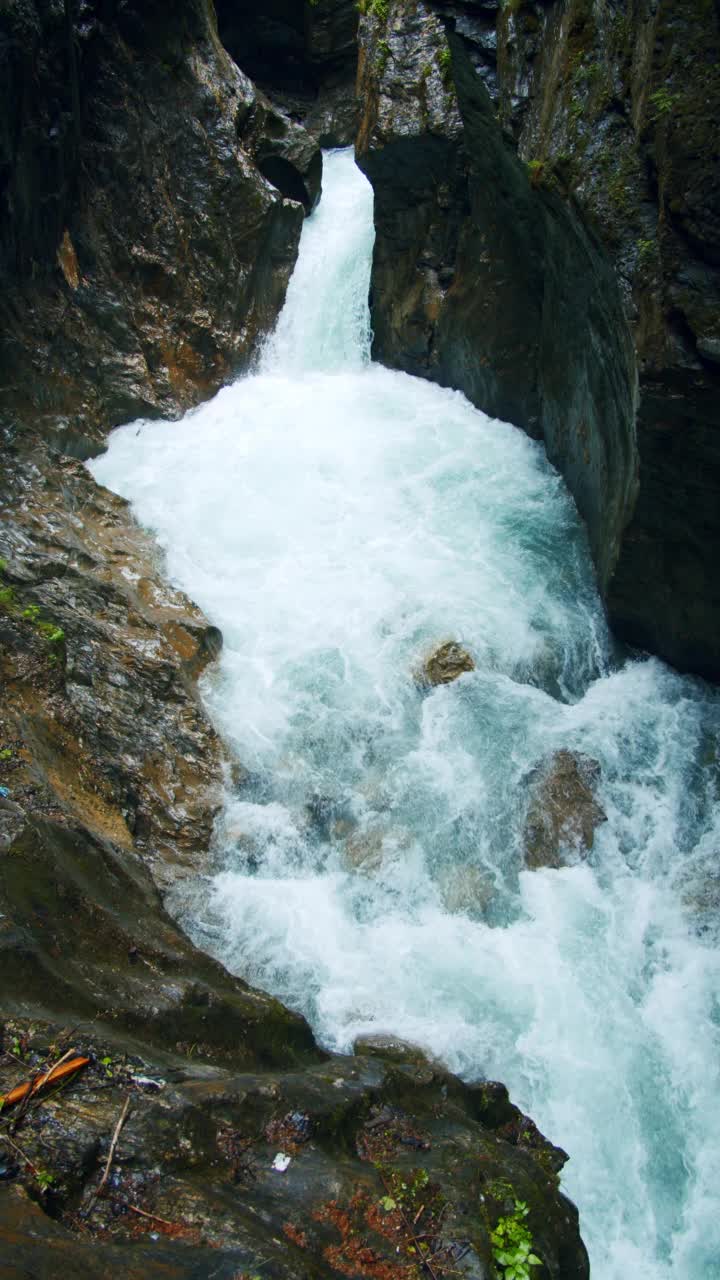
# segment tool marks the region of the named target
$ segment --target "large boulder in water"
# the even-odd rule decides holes
[[[528,868],[552,867],[557,868],[568,864],[573,854],[583,856],[592,849],[596,827],[606,820],[606,814],[594,797],[600,774],[598,761],[586,756],[563,749],[556,752],[532,774],[532,794],[524,829],[525,861]]]
[[[432,687],[453,682],[462,675],[475,669],[474,661],[468,652],[458,642],[450,641],[437,646],[423,661],[416,675],[417,683],[422,687]]]

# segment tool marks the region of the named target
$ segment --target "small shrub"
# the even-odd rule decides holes
[[[533,1251],[533,1242],[531,1233],[525,1221],[529,1211],[526,1203],[516,1200],[514,1212],[499,1219],[495,1229],[490,1233],[494,1259],[498,1275],[504,1280],[530,1280],[532,1267],[542,1266],[542,1261]]]
[[[649,96],[649,103],[651,104],[655,118],[659,118],[668,114],[674,110],[680,100],[681,95],[678,93],[673,93],[666,87],[662,87]]]
[[[642,238],[637,241],[638,263],[641,268],[647,268],[651,266],[657,254],[657,245],[655,240],[648,238]]]

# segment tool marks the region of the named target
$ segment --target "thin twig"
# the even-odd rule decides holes
[[[425,1256],[420,1248],[419,1241],[415,1234],[402,1206],[399,1202],[397,1206],[411,1241],[417,1252],[418,1259],[425,1268],[433,1280],[439,1280],[438,1276],[427,1257]],[[382,1181],[388,1195],[392,1195],[385,1177],[381,1174]]]
[[[182,1224],[172,1222],[156,1214],[145,1211],[134,1205],[130,1204],[126,1207],[131,1211],[141,1216],[161,1223],[169,1227],[175,1228]]]
[[[128,1111],[130,1103],[130,1095],[128,1095],[114,1131],[103,1175],[99,1185],[95,1192],[91,1203],[87,1212],[89,1213],[105,1187],[110,1171],[121,1130],[125,1121]]]
[[[29,1090],[21,1102],[12,1119],[12,1131],[16,1131],[28,1110],[29,1105],[35,1094],[41,1090],[59,1066],[75,1053],[75,1049],[69,1049],[55,1064],[37,1075],[31,1080]]]
[[[64,1062],[70,1058],[77,1052],[72,1048],[66,1051],[55,1064],[36,1076],[32,1083],[32,1093],[37,1092],[57,1069]]]
[[[7,1142],[26,1163],[32,1172],[34,1176],[38,1177],[38,1169],[21,1148],[6,1134],[2,1133],[0,1136],[0,1140]]]
[[[60,1092],[74,1082],[76,1076],[70,1076],[64,1080],[54,1089],[47,1093],[41,1098],[35,1100],[28,1106],[28,1110],[31,1114],[40,1107],[47,1103]]]

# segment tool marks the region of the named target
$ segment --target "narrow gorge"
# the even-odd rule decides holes
[[[719,736],[717,526],[718,296],[717,5],[554,0],[539,3],[275,0],[260,11],[240,0],[184,0],[171,18],[159,4],[16,1],[0,13],[6,123],[0,156],[2,524],[0,528],[0,1274],[49,1278],[80,1265],[88,1276],[470,1278],[481,1280],[706,1280],[720,1256],[717,1214]],[[38,1074],[71,1059],[69,1082],[55,1095]]]

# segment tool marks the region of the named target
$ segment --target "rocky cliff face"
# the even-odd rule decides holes
[[[393,3],[368,5],[361,26],[360,86],[364,105],[359,140],[360,159],[375,187],[378,237],[373,277],[373,312],[377,355],[387,362],[462,389],[476,404],[545,438],[550,459],[561,469],[586,521],[601,588],[619,634],[711,679],[720,676],[716,559],[720,534],[718,494],[718,164],[712,121],[718,119],[718,12],[712,3],[610,5],[601,0],[561,0],[557,3]]]
[[[0,312],[0,423],[10,441],[27,434],[33,422],[64,451],[86,457],[109,428],[134,416],[172,414],[209,395],[244,365],[278,313],[295,259],[304,206],[310,208],[319,190],[320,156],[306,133],[267,103],[219,44],[212,7],[206,0],[183,0],[169,24],[165,5],[119,0],[39,4],[18,0],[0,12],[2,120],[0,142],[0,269],[4,277]]]

